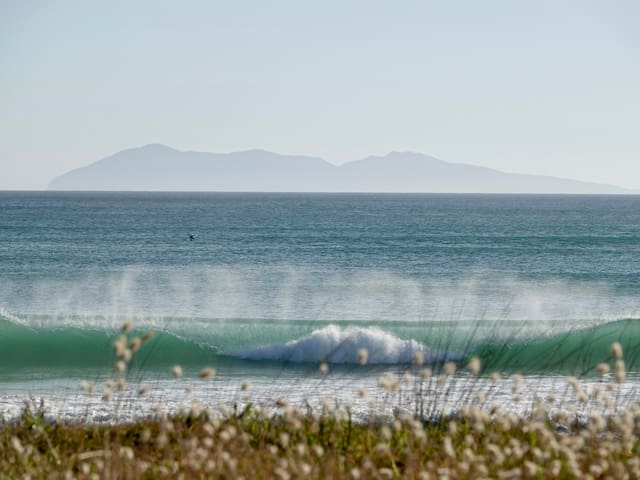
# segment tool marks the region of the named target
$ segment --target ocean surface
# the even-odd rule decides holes
[[[436,375],[444,361],[456,361],[461,371],[471,356],[482,358],[482,376],[453,384],[443,404],[467,398],[470,384],[506,405],[512,400],[511,373],[525,374],[532,395],[563,391],[566,375],[576,375],[592,386],[604,381],[594,373],[598,362],[614,363],[609,346],[616,340],[623,346],[628,378],[616,396],[623,403],[639,400],[640,340],[640,196],[149,193],[0,192],[0,415],[7,419],[19,412],[25,399],[42,399],[52,415],[97,420],[125,419],[151,410],[157,403],[170,410],[196,399],[206,404],[252,400],[268,406],[281,397],[298,402],[350,402],[364,411],[386,398],[376,385],[381,376],[417,373],[412,360],[419,351]],[[105,380],[117,377],[113,344],[126,320],[135,325],[129,339],[153,330],[155,336],[134,355],[126,374],[128,385],[117,402],[101,400]],[[411,402],[415,397],[415,380],[407,380],[400,389]],[[218,374],[212,381],[197,378],[202,367],[216,367]],[[81,380],[96,385],[97,394],[81,392]],[[184,370],[184,377],[173,380],[170,369],[178,363]],[[368,365],[359,365],[358,351],[367,349]],[[487,374],[499,370],[504,380],[490,382]],[[356,392],[360,385],[370,392],[366,401]],[[149,385],[150,393],[140,396],[139,387]]]

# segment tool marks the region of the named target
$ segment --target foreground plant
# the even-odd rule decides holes
[[[465,408],[454,418],[425,423],[408,416],[401,416],[388,423],[352,423],[348,409],[319,414],[301,411],[281,401],[277,414],[270,413],[249,407],[214,418],[206,411],[188,411],[175,416],[144,419],[130,424],[110,425],[63,424],[45,421],[44,411],[26,407],[20,420],[3,426],[0,432],[0,477],[5,478],[281,478],[617,478],[640,478],[640,407],[634,406],[622,414],[607,418],[594,414],[584,423],[575,422],[560,431],[548,418],[548,412],[538,411],[535,417],[524,419],[512,413],[497,411],[490,413],[478,407]]]

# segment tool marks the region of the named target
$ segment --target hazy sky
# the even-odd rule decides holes
[[[0,189],[43,189],[52,177],[125,148],[158,142],[180,149],[222,152],[253,148],[321,156],[333,164],[394,150],[420,151],[450,161],[477,164],[513,172],[554,175],[640,188],[640,1],[528,1],[300,1],[58,1],[0,0]]]

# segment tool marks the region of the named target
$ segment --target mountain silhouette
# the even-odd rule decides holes
[[[336,166],[320,158],[308,156],[283,155],[263,150],[251,150],[229,153],[212,153],[181,151],[159,144],[124,150],[87,166],[72,170],[52,180],[49,185],[50,190],[155,191],[331,192],[500,193],[635,193],[617,186],[545,176],[507,173],[484,167],[448,162],[420,153],[395,151],[383,156],[373,156]]]

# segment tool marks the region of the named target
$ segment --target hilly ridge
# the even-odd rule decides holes
[[[451,163],[420,153],[394,151],[384,156],[372,156],[337,166],[317,157],[294,155],[283,155],[263,150],[252,150],[229,153],[213,153],[181,151],[159,144],[152,144],[141,147],[124,150],[86,166],[72,170],[52,180],[48,186],[52,190],[152,191],[339,192],[489,193],[634,193],[616,186],[537,175],[512,174],[474,165]]]

